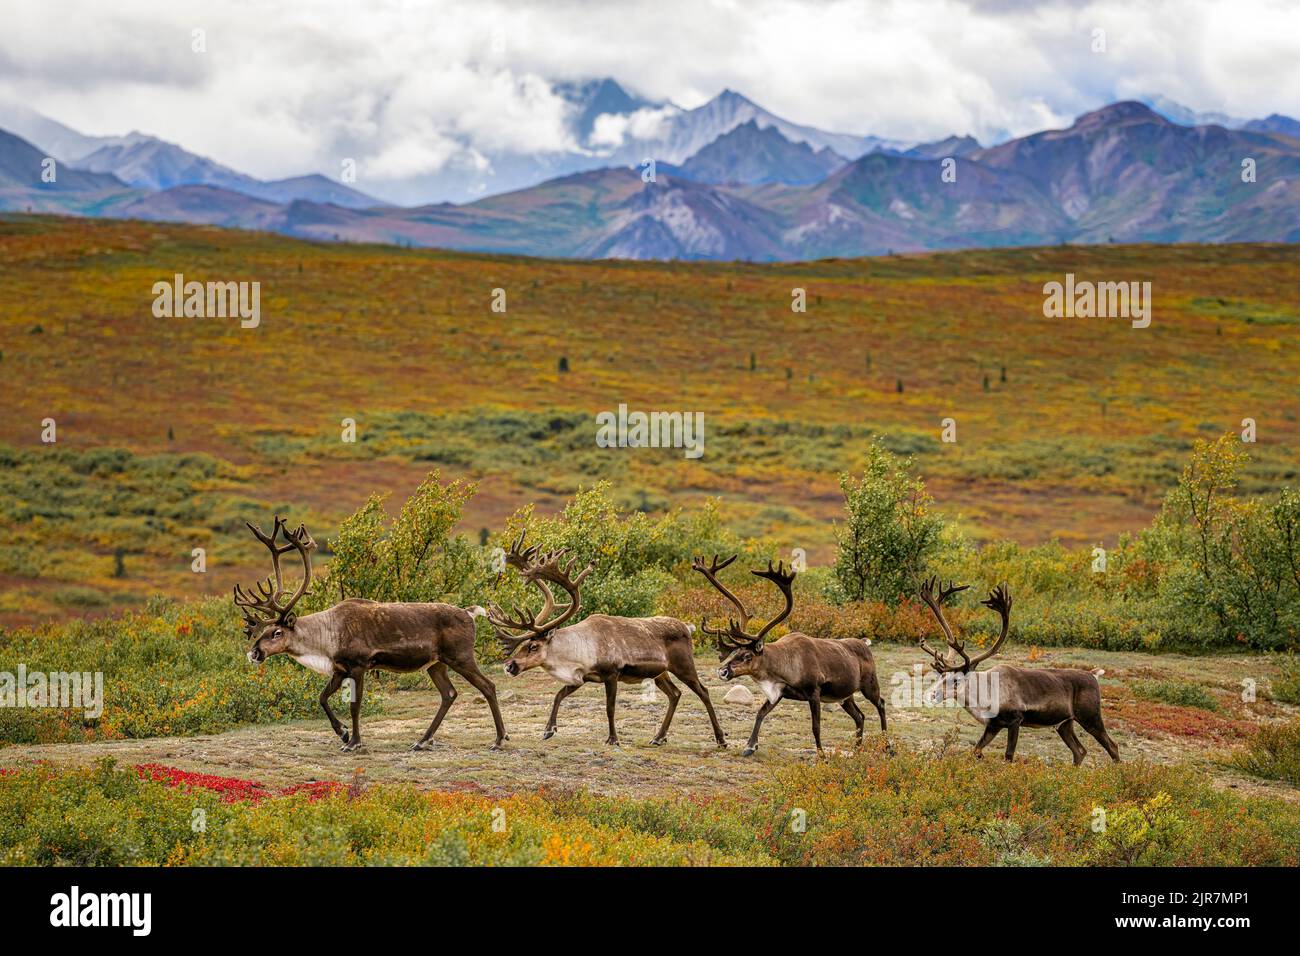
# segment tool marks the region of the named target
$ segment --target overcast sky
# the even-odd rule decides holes
[[[1300,2],[1283,0],[1066,2],[921,0],[836,2],[665,0],[638,2],[342,0],[206,3],[183,0],[6,0],[0,32],[0,97],[12,97],[83,132],[108,135],[140,129],[255,175],[271,177],[321,170],[337,175],[338,156],[360,152],[395,176],[502,149],[539,150],[569,146],[552,81],[608,76],[647,97],[695,107],[729,86],[788,119],[833,130],[919,141],[969,131],[984,141],[1057,125],[1114,99],[1159,92],[1190,107],[1250,117],[1276,112],[1300,116]],[[206,53],[192,51],[192,30],[206,31]],[[1091,52],[1096,28],[1106,32],[1106,53]]]

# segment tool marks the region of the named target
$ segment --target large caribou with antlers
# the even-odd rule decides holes
[[[736,554],[721,562],[715,554],[709,566],[698,556],[692,564],[736,609],[740,620],[731,619],[727,628],[711,628],[705,618],[701,629],[715,638],[721,662],[719,675],[725,682],[746,675],[756,682],[765,700],[758,713],[743,755],[754,754],[763,720],[780,701],[787,698],[809,702],[815,748],[821,754],[821,704],[838,703],[855,722],[857,744],[861,744],[866,717],[853,698],[859,691],[878,711],[882,733],[888,728],[869,640],[854,638],[837,639],[817,638],[794,631],[769,644],[763,643],[767,634],[790,615],[793,607],[792,584],[796,575],[794,571],[785,572],[783,564],[750,573],[774,583],[785,599],[785,608],[753,635],[747,631],[751,615],[737,596],[718,580],[717,573],[736,560]]]
[[[361,747],[359,719],[366,672],[379,669],[406,673],[425,668],[443,700],[425,735],[410,749],[425,750],[457,695],[447,669],[459,674],[487,698],[495,724],[496,738],[492,749],[500,749],[503,740],[507,739],[493,683],[479,670],[474,655],[475,638],[474,617],[487,613],[480,607],[465,609],[442,603],[384,603],[350,597],[327,610],[298,617],[292,610],[308,589],[312,576],[311,553],[317,546],[303,525],[291,532],[279,515],[269,536],[251,523],[247,526],[272,555],[273,575],[257,585],[257,593],[235,586],[233,599],[243,612],[246,632],[252,642],[247,657],[256,664],[275,654],[288,654],[302,665],[329,678],[318,699],[346,752]],[[303,565],[303,580],[286,600],[280,558],[293,550]],[[345,729],[330,708],[329,700],[348,679],[352,682],[350,698],[351,730]]]
[[[604,684],[610,745],[620,745],[614,721],[618,683],[640,683],[650,678],[668,698],[668,709],[651,745],[664,744],[682,692],[669,677],[676,676],[703,701],[719,748],[727,746],[708,692],[696,673],[690,626],[667,616],[632,618],[593,614],[577,624],[562,626],[580,612],[580,585],[594,568],[590,564],[575,576],[572,572],[576,561],[563,550],[542,553],[536,545],[525,549],[523,532],[506,554],[506,561],[542,594],[543,605],[535,615],[517,607],[509,616],[494,604],[487,609],[488,617],[509,657],[504,670],[513,676],[539,666],[563,685],[555,696],[543,740],[556,734],[558,710],[562,701],[586,683]],[[568,602],[557,604],[551,584],[567,592]]]
[[[937,620],[948,647],[942,653],[930,647],[922,635],[919,646],[932,657],[932,665],[939,678],[926,694],[929,702],[955,699],[985,726],[974,752],[977,758],[1002,729],[1007,730],[1006,760],[1013,760],[1021,727],[1054,727],[1071,752],[1076,766],[1082,762],[1087,752],[1071,726],[1077,722],[1100,743],[1114,761],[1119,762],[1119,749],[1104,728],[1101,713],[1100,670],[1091,672],[1072,668],[1024,668],[1001,664],[985,672],[976,673],[976,667],[996,654],[1008,635],[1012,602],[1005,585],[998,585],[981,604],[997,612],[1001,618],[1001,633],[988,649],[973,657],[966,651],[964,641],[956,638],[943,613],[942,606],[952,594],[965,590],[968,586],[941,585],[936,595],[934,578],[924,583],[919,594]]]

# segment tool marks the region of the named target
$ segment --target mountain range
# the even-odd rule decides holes
[[[645,100],[606,80],[555,88],[573,105],[572,134],[586,151],[582,156],[519,156],[501,164],[504,177],[520,177],[521,187],[462,204],[385,205],[362,192],[317,174],[264,182],[150,136],[88,137],[30,111],[0,110],[0,209],[190,222],[274,231],[317,240],[370,241],[532,255],[621,258],[786,260],[979,246],[1114,242],[1300,241],[1300,123],[1286,116],[1211,124],[1162,98],[1115,103],[1082,116],[1066,129],[1044,131],[985,147],[966,135],[918,145],[828,132],[789,122],[729,90],[694,111]],[[45,156],[61,161],[56,183],[40,180]],[[1242,181],[1243,160],[1254,161],[1255,182]]]

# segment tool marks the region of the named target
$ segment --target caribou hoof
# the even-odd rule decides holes
[[[611,736],[612,737],[607,738],[606,744],[610,746],[621,747],[619,740],[615,737]]]
[[[756,746],[747,746],[742,752],[742,756],[748,757],[753,755],[756,751]]]
[[[498,740],[493,743],[490,747],[490,751],[501,751],[505,749],[503,746],[502,741]],[[502,739],[508,739],[507,737]]]
[[[340,751],[350,753],[359,751],[363,749],[362,741],[358,740],[354,742],[350,741],[343,744]]]
[[[546,740],[550,739],[555,736],[556,732],[556,728],[547,728],[544,732],[541,738],[542,740]]]
[[[417,742],[410,747],[410,751],[426,751],[432,749],[430,742],[422,740]]]
[[[728,743],[724,740],[717,740],[717,749],[723,750],[728,749]]]
[[[667,741],[667,736],[659,736],[654,738],[650,741],[650,745],[655,746],[659,746],[664,745]]]
[[[350,738],[350,734],[348,730],[343,730],[338,732],[340,739],[344,744],[348,743]]]

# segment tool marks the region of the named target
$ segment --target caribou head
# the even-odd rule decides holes
[[[998,585],[981,604],[998,612],[1002,620],[1001,633],[994,643],[982,653],[972,658],[965,650],[964,641],[956,638],[943,614],[942,606],[952,594],[965,590],[970,586],[940,585],[936,594],[936,579],[932,578],[921,587],[920,595],[935,617],[944,636],[947,646],[943,652],[936,651],[921,637],[919,646],[931,656],[933,670],[939,677],[926,693],[925,699],[928,704],[937,704],[950,699],[961,701],[966,698],[966,683],[978,665],[993,656],[1007,637],[1009,626],[1009,616],[1012,602],[1005,585]]]
[[[505,673],[514,676],[545,663],[552,634],[577,614],[581,607],[579,587],[595,567],[591,563],[575,576],[571,573],[577,558],[566,558],[566,548],[542,553],[537,546],[523,547],[526,532],[522,532],[506,554],[506,563],[520,571],[523,580],[537,587],[543,598],[543,605],[536,615],[516,606],[509,615],[495,604],[488,607],[488,619],[494,628],[496,637],[509,656],[504,666]],[[560,586],[568,595],[567,603],[557,604],[551,584]]]
[[[258,527],[246,522],[252,532],[270,551],[274,573],[265,580],[256,584],[256,592],[246,591],[237,584],[234,588],[234,601],[243,611],[245,632],[252,642],[247,655],[250,662],[261,663],[269,656],[285,652],[288,648],[297,619],[293,609],[309,587],[312,576],[310,552],[317,546],[303,524],[295,531],[289,531],[284,520],[277,515],[272,533],[268,536]],[[280,557],[291,551],[297,551],[303,563],[303,579],[286,601]],[[282,544],[278,540],[282,533],[285,538]]]
[[[737,610],[739,620],[731,619],[727,628],[710,628],[707,618],[701,620],[701,631],[714,637],[720,660],[719,677],[727,682],[742,676],[754,676],[761,668],[761,657],[764,652],[764,639],[768,632],[788,617],[793,608],[792,583],[796,575],[794,571],[786,572],[782,562],[774,569],[769,561],[767,569],[750,571],[756,576],[767,579],[776,585],[785,597],[785,609],[765,624],[757,634],[748,633],[750,614],[739,599],[717,579],[717,573],[736,560],[737,554],[721,562],[716,554],[708,566],[699,556],[693,559],[692,568],[702,574]]]

